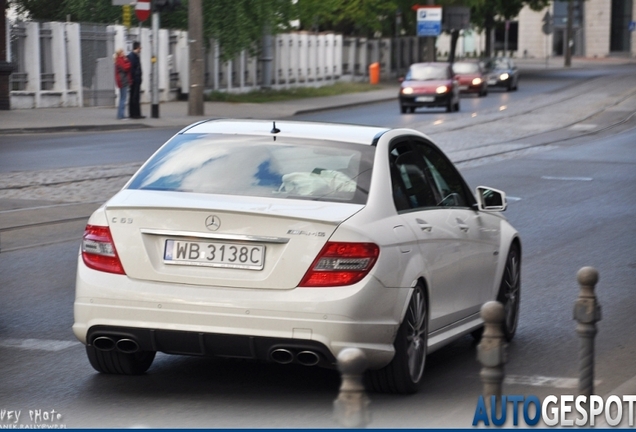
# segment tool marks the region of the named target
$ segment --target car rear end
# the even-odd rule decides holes
[[[95,212],[88,221],[78,262],[74,332],[80,341],[96,349],[129,352],[157,351],[178,354],[243,358],[331,367],[340,348],[358,346],[368,353],[371,364],[381,366],[389,362],[393,354],[392,342],[401,312],[385,306],[397,304],[400,290],[387,290],[375,275],[381,247],[368,236],[347,225],[347,221],[364,210],[372,172],[374,153],[372,135],[381,130],[366,130],[365,145],[347,141],[352,131],[341,129],[341,143],[308,139],[284,124],[272,127],[272,135],[257,131],[264,123],[257,123],[255,132],[224,122],[229,133],[222,133],[223,124],[201,125],[180,134],[159,150],[117,195]]]

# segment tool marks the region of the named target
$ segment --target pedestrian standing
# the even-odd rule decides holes
[[[125,119],[125,109],[128,90],[131,82],[130,71],[131,68],[130,63],[124,53],[124,49],[118,49],[115,54],[114,58],[115,66],[115,78],[117,86],[119,89],[119,101],[117,113],[117,119]]]
[[[142,81],[142,69],[139,55],[141,50],[141,46],[139,42],[135,41],[132,46],[132,51],[128,54],[128,58],[130,65],[131,84],[130,89],[129,114],[131,119],[141,119],[146,117],[141,114],[140,103],[140,88]]]

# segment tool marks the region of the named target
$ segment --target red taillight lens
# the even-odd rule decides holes
[[[299,284],[300,287],[325,287],[351,285],[359,281],[366,276],[376,262],[379,255],[379,248],[376,244],[370,243],[358,243],[328,242],[323,248],[314,262]]]
[[[82,240],[82,257],[84,262],[89,268],[100,271],[118,274],[126,274],[117,254],[109,227],[101,226],[87,225]]]

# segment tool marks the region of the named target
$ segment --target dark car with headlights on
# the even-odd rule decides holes
[[[518,89],[519,71],[513,60],[507,57],[499,57],[488,60],[484,65],[488,75],[487,83],[489,87],[495,87],[504,88],[509,91]]]
[[[453,64],[452,67],[455,77],[459,82],[461,93],[476,93],[479,97],[486,96],[488,92],[487,81],[487,76],[481,66],[476,62],[461,61]]]
[[[447,112],[459,111],[460,107],[459,88],[459,84],[453,77],[453,73],[449,64],[443,63],[429,62],[431,63],[417,63],[410,66],[405,78],[402,82],[399,94],[399,98],[400,112],[404,114],[409,110],[412,114],[418,107],[445,107]]]

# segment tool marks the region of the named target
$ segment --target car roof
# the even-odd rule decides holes
[[[347,124],[289,121],[255,120],[225,119],[212,119],[193,124],[182,130],[180,134],[211,134],[244,135],[271,137],[289,137],[307,139],[317,139],[338,142],[346,142],[370,145],[374,145],[378,138],[390,129],[385,128]],[[273,133],[274,128],[279,132]]]

